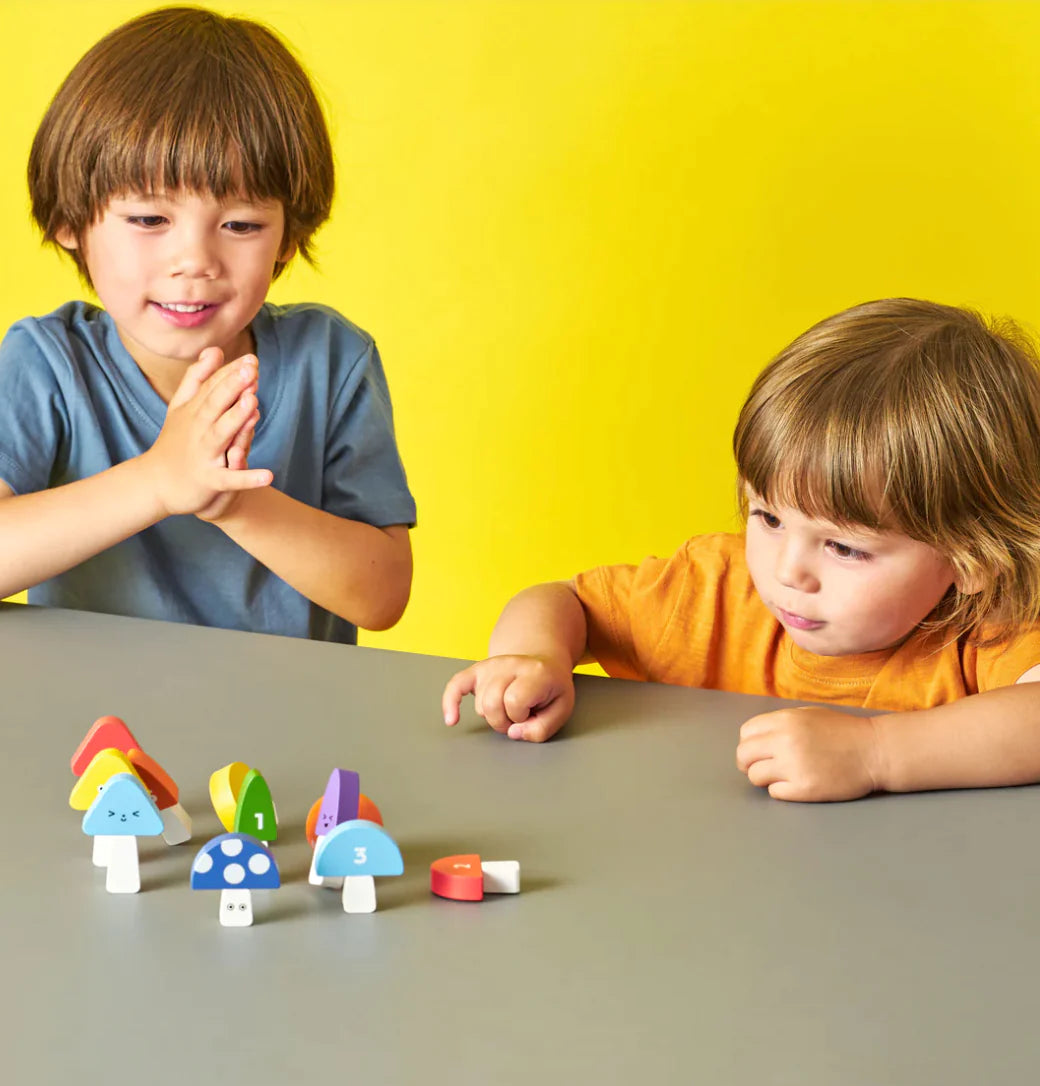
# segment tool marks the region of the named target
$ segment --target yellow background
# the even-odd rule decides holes
[[[244,2],[209,6],[269,22],[289,40],[309,68],[328,106],[339,168],[335,215],[318,239],[319,271],[297,265],[272,291],[274,301],[317,300],[334,305],[377,337],[390,378],[401,448],[419,506],[413,602],[399,626],[364,643],[463,657],[481,655],[498,608],[517,588],[595,564],[669,552],[688,534],[735,525],[730,430],[751,377],[772,354],[816,319],[860,300],[899,293],[1008,313],[1033,326],[1040,306],[1040,4],[1031,2],[749,2],[541,2],[537,1]],[[41,249],[28,219],[23,168],[35,125],[67,70],[100,34],[154,4],[2,0],[0,183],[3,259],[0,326],[83,294],[70,264]]]

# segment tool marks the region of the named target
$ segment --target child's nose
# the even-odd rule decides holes
[[[820,586],[804,547],[796,543],[788,542],[780,548],[777,560],[776,573],[777,580],[786,587],[805,592],[816,591]]]
[[[206,238],[190,233],[185,233],[178,238],[171,254],[171,270],[173,275],[188,278],[211,278],[217,276],[219,269],[219,259],[215,248]]]

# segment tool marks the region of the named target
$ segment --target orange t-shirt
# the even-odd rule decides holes
[[[742,535],[715,534],[690,538],[668,559],[648,558],[639,565],[605,566],[579,574],[574,580],[587,617],[589,649],[610,676],[895,711],[927,708],[991,689],[1014,684],[1026,670],[1040,662],[1040,630],[1032,628],[1007,643],[982,649],[962,639],[944,644],[940,636],[916,634],[894,649],[835,657],[818,656],[798,647],[760,600],[749,576]]]

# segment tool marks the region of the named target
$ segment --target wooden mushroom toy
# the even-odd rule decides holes
[[[314,829],[316,838],[323,837],[338,824],[359,818],[360,795],[359,774],[354,771],[337,768],[332,770],[319,808]],[[308,880],[311,885],[322,886],[333,889],[342,889],[342,879],[324,879],[316,874],[315,861],[317,851],[315,847],[312,858]]]
[[[136,777],[136,772],[127,755],[121,750],[111,748],[97,751],[81,773],[69,796],[69,804],[74,810],[85,811],[94,803],[106,782],[115,775],[126,774]],[[109,835],[94,835],[92,859],[94,866],[106,867],[108,863]]]
[[[71,759],[71,767],[74,774],[79,777],[98,753],[106,749],[115,749],[125,752],[140,746],[126,724],[121,718],[113,716],[102,716],[93,723]]]
[[[465,854],[439,858],[431,864],[431,891],[438,896],[455,900],[481,901],[485,893],[518,893],[520,888],[520,867],[518,861],[482,861],[480,856],[475,854]]]
[[[137,846],[137,836],[156,836],[162,833],[162,817],[140,779],[129,773],[118,773],[108,778],[84,816],[82,826],[83,832],[93,837],[103,837],[107,839],[106,889],[111,893],[137,893],[140,888],[140,881]]]
[[[121,718],[109,715],[98,718],[90,728],[71,759],[72,772],[79,777],[83,775],[99,753],[106,750],[114,750],[126,754],[133,768],[151,793],[153,800],[159,808],[164,823],[163,838],[171,846],[189,840],[191,836],[191,820],[184,808],[180,805],[177,785],[155,760],[143,752],[137,740]]]
[[[251,835],[263,841],[265,845],[277,839],[277,817],[272,796],[266,781],[257,769],[249,769],[243,779],[237,796],[232,825],[233,832]]]
[[[221,890],[219,918],[222,926],[251,926],[253,919],[251,891],[255,889],[274,889],[280,886],[280,877],[274,857],[262,843],[249,835],[235,832],[219,835],[209,840],[198,852],[193,863],[190,884],[192,890]]]
[[[344,911],[350,913],[364,913],[376,911],[375,876],[400,876],[403,872],[403,861],[397,845],[382,827],[372,822],[356,819],[339,824],[318,840],[315,851],[315,873],[321,877],[344,877],[342,899]]]
[[[212,773],[209,782],[209,789],[211,801],[219,820],[227,831],[232,832],[239,793],[250,767],[240,762],[232,762]]]

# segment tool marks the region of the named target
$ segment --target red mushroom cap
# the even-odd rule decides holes
[[[81,775],[87,766],[98,752],[105,749],[116,749],[124,752],[141,747],[123,720],[115,716],[102,716],[95,721],[78,747],[71,760],[72,771],[77,777]]]

